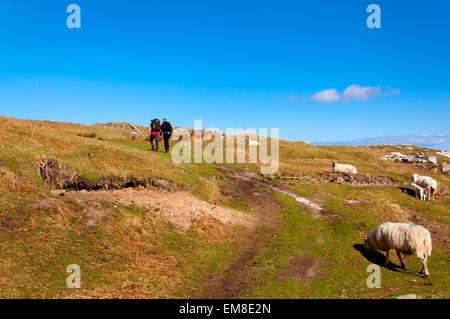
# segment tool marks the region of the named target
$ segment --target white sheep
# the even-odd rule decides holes
[[[418,174],[413,174],[413,183],[425,188],[427,192],[428,198],[430,201],[434,201],[434,196],[437,190],[438,185],[436,180],[434,178],[427,176],[422,176]]]
[[[420,200],[426,200],[426,198],[427,190],[424,188],[420,186],[415,183],[411,183],[415,191],[415,196],[416,198],[420,198]]]
[[[332,169],[334,173],[354,174],[357,174],[357,170],[354,166],[347,164],[341,164],[335,161],[332,161]]]
[[[386,253],[386,258],[385,265],[389,264],[389,253],[390,249],[395,249],[398,257],[401,263],[401,267],[405,270],[405,265],[402,259],[401,254],[409,255],[413,254],[418,257],[422,264],[422,269],[421,273],[424,273],[425,277],[429,276],[427,265],[427,259],[431,256],[432,244],[430,232],[422,226],[405,223],[392,223],[388,222],[383,224],[369,234],[364,241],[364,247],[368,250],[373,249],[383,251]]]

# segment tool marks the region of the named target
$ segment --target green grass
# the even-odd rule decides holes
[[[230,205],[229,205],[231,208],[245,212],[250,212],[249,204],[247,202],[239,200],[235,200],[231,199],[230,201]]]
[[[363,236],[376,225],[362,208],[347,207],[341,200],[331,198],[326,201],[326,208],[344,218],[332,221],[321,218],[314,218],[310,212],[302,210],[296,202],[283,195],[278,195],[279,200],[285,206],[282,210],[284,221],[283,226],[275,235],[269,246],[255,260],[257,265],[252,270],[255,274],[257,283],[246,296],[253,298],[390,298],[396,295],[414,293],[423,298],[448,298],[449,294],[448,266],[449,258],[447,253],[440,245],[436,245],[428,268],[433,270],[430,279],[424,279],[417,274],[421,267],[417,258],[413,256],[407,257],[407,270],[396,272],[381,267],[381,289],[369,289],[366,284],[367,277],[371,274],[366,272],[367,266],[371,264],[352,245],[362,243]],[[305,260],[312,259],[317,261],[316,272],[320,274],[312,281],[303,275],[299,277],[289,264],[293,256],[299,260]],[[302,268],[301,262],[296,269],[301,273],[305,273],[308,268]],[[392,253],[390,261],[399,264]]]
[[[46,209],[34,209],[33,205],[39,197],[53,197],[44,185],[36,170],[40,158],[54,157],[92,181],[105,176],[135,176],[140,178],[155,177],[169,180],[206,201],[223,205],[251,214],[251,205],[245,201],[232,200],[220,194],[219,187],[233,187],[213,164],[173,164],[169,154],[151,152],[149,143],[141,140],[131,141],[129,134],[118,130],[48,122],[14,120],[0,117],[0,298],[126,297],[133,298],[187,298],[203,294],[209,274],[223,274],[239,247],[239,239],[248,229],[223,227],[220,232],[203,233],[200,227],[183,232],[138,206],[125,206],[109,202],[101,203],[109,213],[94,227],[87,226],[86,211],[63,197],[59,199],[60,206]],[[415,293],[422,298],[449,298],[449,263],[448,244],[433,241],[433,253],[429,263],[430,279],[419,278],[420,262],[413,256],[406,259],[407,271],[395,272],[382,267],[382,289],[369,289],[366,285],[368,260],[352,245],[362,243],[365,235],[385,221],[404,221],[402,210],[441,224],[443,233],[449,235],[450,214],[448,198],[441,195],[433,202],[420,202],[395,187],[359,187],[324,182],[278,181],[286,187],[323,205],[326,211],[338,215],[339,219],[320,218],[290,198],[278,193],[277,198],[281,206],[282,226],[275,230],[266,230],[268,241],[255,258],[249,274],[251,285],[244,297],[267,298],[389,298],[399,294]],[[400,186],[408,187],[411,174],[415,172],[435,177],[442,186],[450,187],[450,176],[379,159],[381,155],[400,148],[380,147],[314,146],[303,143],[280,141],[280,173],[298,176],[329,172],[332,159],[355,165],[361,174],[393,177]],[[82,272],[82,290],[65,289],[66,266],[74,263],[79,264]],[[258,164],[229,165],[230,169],[237,167],[259,173]],[[312,278],[307,277],[309,261],[315,265]],[[414,152],[423,151],[432,156],[432,151],[414,147]],[[351,198],[359,202],[355,205],[346,202]],[[79,136],[95,134],[99,139]],[[396,262],[396,257],[391,254],[391,261]]]
[[[2,267],[7,260],[15,262],[9,266],[8,276],[15,284],[9,282],[1,283],[0,297],[6,298],[49,298],[86,296],[99,297],[110,294],[114,297],[140,296],[148,298],[159,297],[186,297],[201,287],[198,281],[198,273],[219,271],[231,256],[233,245],[228,241],[221,242],[207,239],[193,231],[181,233],[171,225],[153,218],[148,213],[134,206],[122,206],[115,203],[102,204],[113,211],[100,226],[88,228],[79,214],[70,215],[70,220],[57,215],[43,216],[47,212],[38,212],[22,226],[28,231],[0,234]],[[82,277],[82,290],[73,290],[65,288],[65,280],[68,275],[65,271],[67,266],[75,263],[81,267]],[[136,287],[128,291],[120,291],[120,287],[127,283],[131,283]],[[12,241],[19,246],[6,245]],[[31,231],[34,235],[29,237]]]

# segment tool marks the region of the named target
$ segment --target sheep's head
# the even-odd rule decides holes
[[[418,174],[414,174],[413,173],[412,178],[413,183],[415,183],[417,180],[419,176]]]
[[[368,237],[365,237],[364,240],[364,248],[367,250],[371,250],[370,241],[369,243]]]
[[[333,168],[336,167],[337,163],[336,161],[332,161],[332,166]]]

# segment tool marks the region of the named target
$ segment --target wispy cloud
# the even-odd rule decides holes
[[[391,136],[372,138],[363,138],[351,141],[341,141],[313,142],[313,144],[318,145],[353,145],[357,146],[366,145],[371,145],[392,144],[403,145],[430,146],[436,146],[450,143],[450,135],[428,135],[424,134],[422,135]]]
[[[289,101],[296,102],[300,101],[299,97],[295,96],[290,96],[287,98],[282,98],[279,100],[285,101]]]
[[[374,138],[365,138],[360,140],[367,144],[401,144],[422,145],[438,145],[443,144],[450,143],[450,136],[442,135],[431,135],[423,134],[423,135],[393,136]]]
[[[327,89],[320,92],[314,94],[309,100],[321,103],[325,103],[348,102],[354,100],[362,102],[367,101],[374,98],[378,96],[394,96],[400,93],[399,89],[387,91],[382,91],[380,86],[367,86],[363,87],[356,84],[354,84],[347,87],[341,95],[336,89]]]
[[[357,101],[364,102],[379,96],[395,96],[401,93],[399,89],[383,91],[380,86],[365,86],[365,87],[355,84],[348,86],[341,94],[334,88],[329,89],[325,89],[321,91],[316,93],[311,97],[305,100],[321,103],[333,103],[344,102]],[[287,100],[296,102],[301,100],[298,97],[292,96],[284,100]]]

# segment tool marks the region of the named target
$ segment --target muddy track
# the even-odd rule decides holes
[[[252,287],[258,284],[258,280],[252,276],[250,270],[255,264],[254,258],[259,255],[261,250],[271,246],[271,241],[274,231],[282,227],[282,223],[280,211],[281,205],[275,196],[274,192],[280,193],[290,197],[298,202],[318,217],[330,220],[341,218],[324,209],[320,203],[299,195],[293,191],[289,190],[278,184],[269,182],[248,171],[240,170],[229,171],[229,167],[216,167],[225,177],[232,186],[220,187],[221,194],[236,200],[246,201],[249,205],[254,222],[252,228],[242,239],[241,244],[231,265],[225,269],[224,275],[207,277],[208,287],[199,298],[209,298],[224,299],[241,298],[245,293],[250,293]],[[317,275],[316,270],[319,261],[306,259],[302,256],[292,256],[291,264],[302,265],[293,271],[287,271],[295,275],[293,277],[303,276],[302,278],[310,279]]]
[[[233,172],[223,169],[217,168],[226,178],[231,183],[231,187],[222,187],[220,192],[224,195],[236,200],[246,201],[249,205],[250,210],[255,222],[249,232],[245,234],[241,244],[231,265],[226,268],[223,275],[213,275],[206,279],[208,286],[200,298],[219,298],[226,299],[239,298],[249,291],[255,283],[255,278],[251,278],[250,269],[254,264],[254,258],[258,255],[260,250],[268,245],[269,240],[273,231],[281,227],[281,216],[279,212],[280,205],[274,194],[260,183],[258,178],[250,172],[242,171],[237,170]]]

